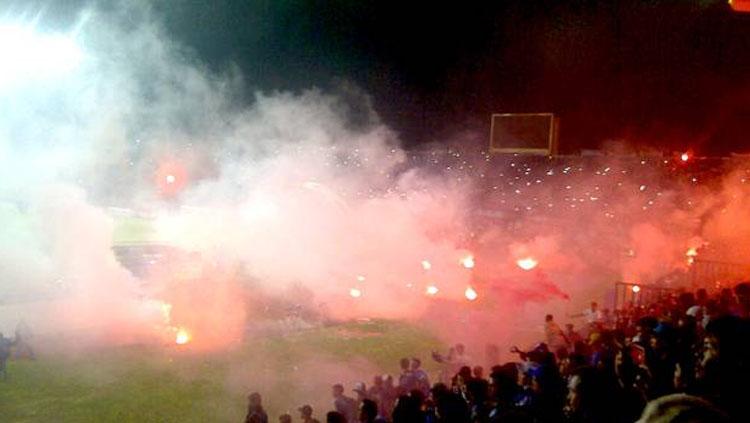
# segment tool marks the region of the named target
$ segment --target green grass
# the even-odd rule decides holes
[[[177,348],[134,346],[101,349],[75,354],[42,355],[37,361],[11,361],[8,366],[9,380],[0,383],[0,420],[16,422],[235,422],[243,420],[247,394],[254,389],[261,392],[271,420],[275,422],[281,412],[293,410],[305,403],[312,404],[319,418],[331,408],[330,384],[344,381],[349,391],[353,382],[361,379],[369,383],[374,373],[397,373],[399,357],[418,355],[426,358],[431,350],[442,347],[437,340],[420,329],[404,323],[385,321],[364,323],[349,323],[307,330],[284,336],[251,337],[240,347],[228,352],[199,354]]]
[[[154,242],[158,241],[156,238],[156,232],[151,221],[147,219],[136,217],[119,217],[114,219],[113,236],[113,242],[115,245],[120,244],[136,244]]]

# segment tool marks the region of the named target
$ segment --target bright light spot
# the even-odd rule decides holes
[[[631,287],[632,291],[632,292],[636,293],[640,292],[641,288],[637,285],[635,285]]]
[[[647,185],[641,185],[639,188],[640,191],[645,191],[647,187],[645,186]]]
[[[683,162],[687,162],[690,158],[690,157],[689,153],[686,152],[681,154],[680,158]]]
[[[527,271],[533,269],[538,265],[538,261],[531,257],[526,257],[528,258],[523,258],[516,261],[516,264],[522,269]]]
[[[360,289],[356,288],[351,288],[349,292],[350,296],[354,298],[359,298],[362,296],[362,292]]]
[[[362,275],[359,275],[356,277],[357,281],[362,282],[364,282],[366,278]]]
[[[63,74],[73,70],[79,65],[83,58],[83,53],[73,39],[64,35],[37,33],[31,27],[5,24],[0,26],[0,56],[4,60],[0,68],[0,86],[14,83],[18,81]]]
[[[422,260],[421,264],[424,270],[428,270],[432,268],[431,263],[427,260]]]
[[[175,343],[179,345],[183,345],[188,343],[191,339],[191,337],[188,331],[183,328],[179,328],[177,331],[175,339]]]
[[[465,268],[470,269],[474,268],[475,264],[475,261],[473,256],[469,255],[461,259],[461,263]]]
[[[272,200],[262,195],[258,194],[242,206],[241,213],[244,219],[252,221],[255,220],[262,220],[274,218],[279,214],[279,206]]]
[[[434,285],[429,285],[426,289],[426,293],[429,295],[433,296],[437,294],[439,291],[438,287]]]
[[[167,175],[165,179],[168,184],[172,184],[174,183],[176,179],[174,175],[170,174],[168,175]]]
[[[469,301],[473,301],[477,299],[479,297],[478,296],[477,292],[470,286],[466,288],[465,292],[465,296]]]

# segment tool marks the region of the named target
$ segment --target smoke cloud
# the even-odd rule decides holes
[[[715,260],[750,263],[747,171],[734,163],[710,183],[685,181],[650,165],[606,155],[564,168],[541,160],[527,170],[521,158],[491,159],[479,154],[421,155],[402,149],[397,135],[380,120],[364,92],[343,82],[331,93],[312,87],[304,92],[255,93],[249,102],[243,100],[246,86],[238,69],[210,72],[186,47],[174,44],[144,4],[87,10],[70,34],[83,51],[75,67],[0,86],[0,212],[5,223],[0,231],[1,294],[7,304],[0,321],[6,331],[22,316],[44,331],[87,331],[95,342],[161,342],[187,327],[199,348],[223,348],[240,342],[250,322],[263,316],[260,297],[280,298],[334,319],[371,318],[407,319],[430,327],[446,339],[479,344],[514,338],[529,342],[537,337],[545,310],[565,315],[576,312],[590,299],[610,295],[614,281],[649,282],[686,269],[685,252],[699,239]],[[189,257],[169,272],[154,272],[144,279],[129,273],[113,253],[115,227],[128,219],[147,221],[153,242],[177,247]],[[537,265],[523,270],[518,260],[532,260]],[[474,269],[461,264],[469,255],[476,260]],[[477,291],[477,300],[466,299],[467,287]]]

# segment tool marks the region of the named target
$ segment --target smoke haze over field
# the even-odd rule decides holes
[[[365,93],[343,81],[332,93],[313,87],[300,92],[257,93],[251,104],[243,104],[238,94],[247,84],[236,69],[212,73],[194,59],[190,51],[172,42],[144,4],[85,11],[70,35],[83,50],[75,65],[54,74],[25,75],[0,86],[0,194],[3,218],[9,221],[0,232],[1,296],[29,299],[56,298],[32,323],[47,330],[88,329],[101,341],[159,340],[158,325],[186,326],[199,345],[223,347],[237,342],[258,310],[246,309],[246,295],[284,296],[301,286],[308,304],[338,318],[379,317],[425,321],[448,340],[460,333],[477,344],[536,329],[545,310],[572,312],[591,298],[601,298],[617,279],[633,282],[652,281],[685,266],[685,253],[697,237],[717,246],[715,258],[741,263],[750,262],[749,192],[741,170],[729,169],[717,190],[677,181],[645,166],[623,173],[621,159],[602,158],[585,165],[596,172],[547,170],[552,164],[537,164],[540,182],[522,186],[514,167],[487,163],[482,156],[456,161],[462,170],[431,162],[415,165],[396,134],[380,121]],[[151,217],[158,240],[200,254],[203,278],[189,283],[159,278],[146,287],[118,263],[112,251],[114,219],[108,207],[126,208]],[[520,218],[505,214],[491,224],[477,224],[477,210],[492,207],[527,210]],[[485,186],[490,178],[498,184],[519,183],[500,204],[482,199],[497,197]],[[537,268],[522,270],[517,260],[538,260]],[[477,267],[468,270],[460,261],[473,254]],[[476,289],[479,299],[470,302],[465,296],[469,287]],[[17,313],[0,322],[6,327],[14,325]],[[167,322],[160,302],[172,304]]]

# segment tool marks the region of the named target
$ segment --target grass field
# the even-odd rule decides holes
[[[136,346],[101,348],[83,353],[43,354],[35,361],[9,361],[7,381],[0,381],[0,421],[28,422],[238,422],[243,420],[247,394],[253,390],[261,391],[271,421],[276,421],[280,413],[290,411],[297,418],[296,408],[305,403],[312,404],[319,419],[331,408],[330,385],[338,381],[345,382],[349,391],[354,381],[363,380],[369,383],[374,373],[397,373],[399,357],[417,355],[426,357],[431,350],[442,347],[437,340],[420,329],[404,323],[383,321],[348,323],[246,340],[240,347],[228,352],[197,354],[181,348]]]

